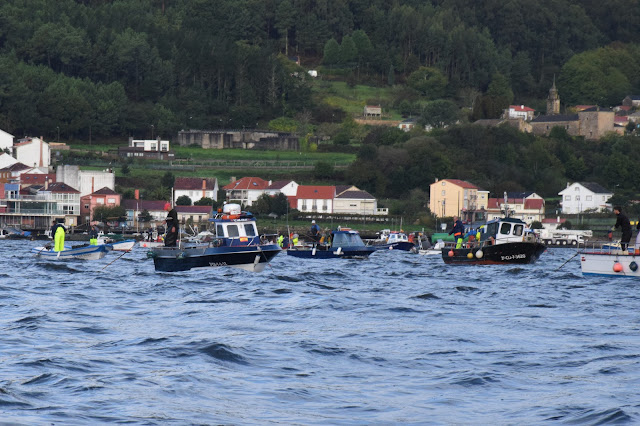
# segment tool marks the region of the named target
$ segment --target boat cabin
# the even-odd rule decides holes
[[[393,232],[388,235],[387,242],[391,244],[401,242],[408,242],[409,240],[406,234],[401,232]]]
[[[235,204],[227,204],[223,206],[223,210],[210,220],[215,227],[215,238],[226,240],[231,240],[228,245],[242,245],[256,244],[260,242],[255,219],[251,213],[241,211],[239,205]]]
[[[333,232],[332,247],[356,247],[365,246],[358,232],[348,229],[343,228]]]
[[[496,244],[511,242],[522,242],[530,231],[526,227],[526,223],[519,219],[511,218],[502,218],[500,219],[495,219],[490,221],[482,228],[481,241],[485,241],[493,238]]]

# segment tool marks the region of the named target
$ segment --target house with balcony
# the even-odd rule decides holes
[[[243,206],[251,206],[253,202],[257,200],[267,189],[271,185],[272,181],[267,181],[258,177],[244,177],[238,180],[232,177],[232,182],[222,188],[226,193],[227,202],[240,204]]]
[[[429,207],[432,213],[438,218],[458,216],[465,222],[473,223],[477,221],[481,221],[486,220],[486,211],[488,204],[488,200],[489,192],[481,189],[471,183],[457,179],[444,179],[440,180],[436,178],[434,183],[430,184],[430,194]]]
[[[542,222],[545,215],[545,203],[544,199],[534,192],[508,192],[505,197],[499,198],[489,198],[487,209],[487,220],[490,220],[504,217],[507,213],[510,218],[522,219],[525,223],[530,224],[535,221]]]
[[[608,201],[615,193],[594,182],[576,182],[572,183],[568,183],[566,188],[559,192],[561,198],[562,214],[576,214],[586,212],[595,212],[608,211],[612,208]]]
[[[57,204],[57,208],[65,218],[65,226],[76,226],[80,223],[78,221],[80,214],[80,191],[62,182],[54,182],[48,186],[48,188],[38,191],[45,194],[50,194],[50,196]]]
[[[333,205],[336,192],[335,186],[298,185],[296,199],[296,208],[302,212],[327,213],[334,213]]]
[[[120,205],[121,199],[121,195],[109,188],[105,187],[90,194],[81,197],[81,206],[80,211],[82,223],[91,223],[93,220],[93,212],[95,208],[100,206],[109,207],[115,207]]]
[[[203,198],[209,198],[217,202],[218,186],[218,182],[216,178],[179,177],[176,177],[174,184],[174,199],[177,199],[182,196],[188,196],[192,201],[192,203],[198,201]]]

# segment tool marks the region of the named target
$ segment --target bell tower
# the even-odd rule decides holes
[[[546,110],[547,115],[556,115],[560,113],[560,101],[555,83],[555,75],[554,75],[552,88],[549,90],[549,94],[547,100],[547,112]]]

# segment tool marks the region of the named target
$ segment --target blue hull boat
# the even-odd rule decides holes
[[[346,258],[366,258],[377,249],[372,246],[366,246],[357,232],[346,228],[342,228],[332,232],[330,245],[314,244],[310,246],[294,247],[287,250],[287,255],[308,259],[323,259]]]

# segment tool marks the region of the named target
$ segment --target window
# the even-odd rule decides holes
[[[244,226],[245,234],[250,237],[256,236],[257,234],[254,224],[244,224]]]
[[[592,201],[592,197],[591,195],[587,195],[586,197],[586,201]]]
[[[84,209],[89,209],[90,206],[87,204],[85,204],[84,207]]]
[[[442,190],[441,193],[442,196],[445,196],[446,195],[446,191],[444,190]]]
[[[565,195],[564,199],[566,200],[564,201],[571,201],[571,196],[569,195]]]
[[[513,235],[519,236],[522,236],[524,227],[525,226],[521,224],[517,224],[514,226]]]
[[[97,204],[104,204],[104,199],[100,198],[97,198],[96,201]]]
[[[224,230],[222,225],[221,224],[217,224],[216,229],[216,236],[220,238],[224,237]]]
[[[575,197],[575,201],[579,201],[580,199],[580,195],[576,195]]]
[[[312,210],[315,211],[317,210],[317,200],[313,199],[315,200],[312,200]]]
[[[115,204],[116,201],[115,198],[108,198],[107,202],[110,204]]]
[[[580,190],[580,188],[576,186],[574,189],[575,192],[579,192]]]
[[[239,236],[239,233],[238,226],[234,224],[232,225],[228,225],[227,228],[228,237],[230,238]]]
[[[511,224],[507,223],[502,223],[500,229],[500,234],[505,235],[509,235],[511,231]]]

